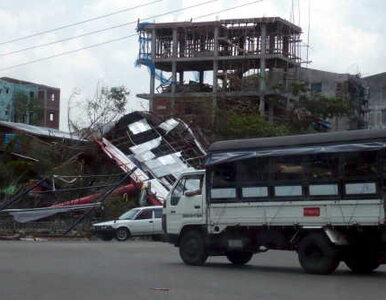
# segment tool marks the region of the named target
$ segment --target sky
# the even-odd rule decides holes
[[[156,22],[188,21],[210,13],[216,14],[197,19],[198,21],[234,18],[265,17],[279,17],[292,21],[303,28],[303,58],[306,59],[307,42],[309,37],[309,67],[334,72],[359,74],[366,76],[386,71],[386,40],[383,35],[386,22],[384,15],[386,4],[384,0],[265,0],[247,6],[221,13],[215,12],[242,4],[253,2],[253,0],[219,0],[197,7],[159,17],[155,15],[209,1],[207,0],[161,0],[149,5],[95,21],[10,43],[1,43],[24,36],[147,3],[153,2],[158,0],[0,0],[0,78],[6,76],[61,88],[61,117],[60,128],[67,131],[67,113],[70,106],[70,116],[78,121],[82,119],[82,101],[94,96],[97,86],[126,86],[130,91],[128,111],[148,109],[148,102],[136,98],[136,94],[149,92],[149,74],[145,67],[138,68],[134,65],[138,54],[138,37],[134,36],[120,41],[43,61],[14,68],[9,67],[47,57],[113,39],[135,34],[137,20]],[[3,55],[10,52],[125,23],[132,23],[116,29],[11,55]]]

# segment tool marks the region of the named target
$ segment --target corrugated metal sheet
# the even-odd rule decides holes
[[[87,141],[87,140],[79,137],[70,133],[65,132],[50,128],[37,126],[21,123],[10,122],[4,121],[0,121],[0,126],[4,126],[8,128],[10,128],[14,130],[21,131],[34,135],[38,136],[47,137],[58,138],[75,140],[82,141]]]

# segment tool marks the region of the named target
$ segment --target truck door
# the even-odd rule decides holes
[[[203,174],[197,174],[193,175],[187,175],[181,178],[173,190],[170,198],[170,202],[167,209],[167,233],[177,233],[177,235],[184,224],[202,224],[204,220],[203,211],[203,201],[204,193],[203,188],[204,178]]]

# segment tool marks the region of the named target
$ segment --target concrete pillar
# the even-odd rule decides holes
[[[274,54],[275,46],[276,46],[275,43],[275,35],[270,35],[269,38],[269,52],[270,54]]]
[[[266,24],[264,23],[262,24],[261,25],[261,44],[260,71],[259,85],[260,97],[260,101],[259,110],[261,115],[264,115],[265,109],[265,98],[264,94],[266,90],[266,38]]]
[[[199,74],[199,83],[202,84],[204,83],[204,71],[200,71]]]
[[[152,112],[154,111],[154,105],[153,100],[154,102],[155,84],[155,74],[152,70],[151,72],[150,85],[150,94],[149,107],[149,111]],[[151,44],[151,59],[154,61],[156,54],[156,30],[154,29],[152,29]]]
[[[183,84],[184,80],[184,73],[185,72],[181,71],[179,73],[179,80],[180,84]]]
[[[212,125],[216,124],[215,123],[216,114],[217,110],[217,90],[218,86],[217,82],[218,68],[218,48],[219,44],[218,40],[219,34],[219,28],[217,25],[214,29],[214,48],[213,69],[213,86],[212,93],[213,91],[212,108]]]
[[[283,49],[282,51],[284,56],[287,57],[289,56],[289,36],[284,36],[283,39]]]
[[[173,28],[172,37],[172,44],[173,42],[172,49],[172,84],[171,113],[173,116],[175,113],[175,95],[176,91],[177,73],[177,64],[176,60],[178,56],[177,37],[177,28]]]

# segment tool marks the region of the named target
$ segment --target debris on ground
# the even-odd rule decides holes
[[[17,222],[27,223],[42,220],[50,220],[56,216],[72,215],[77,216],[88,213],[98,207],[102,209],[106,206],[100,204],[100,198],[119,181],[119,176],[113,176],[119,169],[124,172],[121,176],[130,172],[130,178],[120,186],[116,186],[109,196],[125,198],[134,196],[139,197],[139,205],[158,205],[162,204],[170,189],[180,174],[186,171],[201,168],[205,150],[191,127],[179,118],[160,119],[152,114],[144,112],[134,112],[124,116],[116,122],[103,127],[102,134],[93,141],[75,138],[71,135],[64,137],[57,134],[48,137],[35,128],[28,128],[28,135],[24,135],[20,140],[14,137],[13,141],[2,148],[5,162],[11,158],[17,158],[16,166],[29,169],[29,175],[22,179],[29,184],[10,183],[0,189],[0,212],[8,213]],[[49,171],[48,166],[53,170],[70,170],[70,174],[60,175],[56,172],[44,178],[36,180],[40,173]],[[110,168],[112,175],[98,173]],[[18,155],[14,156],[15,150],[16,148]],[[60,138],[65,139],[61,144]]]

